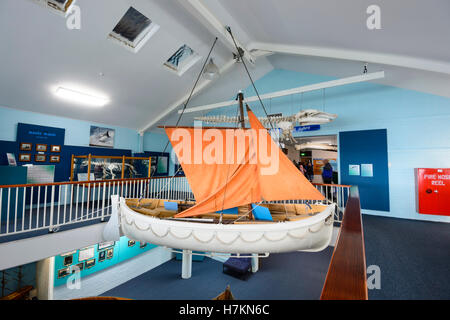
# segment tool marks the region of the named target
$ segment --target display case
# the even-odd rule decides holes
[[[88,154],[90,155],[72,155],[71,166],[71,181],[111,180],[118,179],[143,178],[150,177],[150,164],[152,160],[151,157],[138,157],[116,156],[99,156]]]

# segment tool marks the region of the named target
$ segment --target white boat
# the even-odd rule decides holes
[[[186,249],[195,251],[227,253],[269,253],[299,251],[321,251],[329,245],[333,230],[334,204],[325,206],[323,211],[312,216],[303,217],[299,220],[268,223],[246,223],[238,224],[210,223],[158,218],[139,213],[129,207],[124,198],[120,198],[120,225],[123,232],[128,238],[177,249]]]
[[[283,204],[270,204],[266,202],[282,200],[324,200],[323,195],[308,181],[279,148],[253,113],[248,109],[251,128],[257,130],[254,137],[250,139],[250,146],[246,146],[244,158],[237,162],[207,163],[198,164],[183,156],[176,142],[176,130],[181,129],[191,140],[195,135],[194,130],[201,130],[202,137],[206,137],[207,128],[166,128],[166,132],[173,145],[197,202],[150,199],[120,199],[117,214],[111,217],[109,229],[119,226],[121,233],[131,239],[150,243],[175,249],[185,249],[195,251],[229,253],[271,253],[295,251],[321,251],[329,245],[332,236],[335,205]],[[260,144],[261,138],[269,143],[271,152],[277,155],[278,166],[276,172],[269,174],[263,174],[268,165],[258,158],[259,152],[251,146]],[[212,145],[211,139],[205,138],[201,147],[201,152]],[[226,129],[213,128],[215,133],[226,139]],[[221,144],[225,159],[231,155],[225,150],[228,140]],[[257,217],[261,212],[270,213],[268,218]],[[233,214],[224,213],[224,209],[235,209]],[[188,145],[195,151],[195,143],[193,139]],[[237,142],[239,137],[231,135],[232,142]],[[173,208],[167,208],[170,203]],[[245,130],[241,130],[245,136]]]

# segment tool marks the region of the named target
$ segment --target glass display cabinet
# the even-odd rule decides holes
[[[70,180],[75,181],[113,180],[118,179],[143,178],[150,177],[151,171],[150,170],[151,157],[138,157],[116,156],[99,156],[88,154],[90,155],[72,155],[71,166],[71,173]]]

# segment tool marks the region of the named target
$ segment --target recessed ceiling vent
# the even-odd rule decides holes
[[[74,5],[76,1],[77,0],[32,0],[35,2],[50,9],[51,9],[51,11],[56,13],[65,17],[71,12],[73,4]]]
[[[201,56],[196,53],[193,49],[186,45],[181,46],[178,50],[163,64],[171,70],[175,72],[180,76],[190,68],[201,59]]]
[[[141,13],[132,7],[131,6],[109,35],[109,38],[136,53],[160,27]]]

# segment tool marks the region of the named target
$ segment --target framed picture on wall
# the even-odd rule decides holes
[[[114,143],[115,131],[114,129],[91,126],[90,129],[90,136],[89,145],[91,146],[114,148]]]
[[[53,152],[61,152],[61,146],[57,145],[51,145],[50,151]]]
[[[10,153],[6,153],[8,164],[10,166],[17,166],[15,155],[16,154]]]
[[[19,154],[19,161],[22,162],[30,162],[31,160],[31,154]]]
[[[68,267],[63,269],[58,270],[58,278],[62,278],[68,276],[70,273],[70,268]]]
[[[92,260],[87,260],[85,263],[85,269],[88,269],[94,266],[95,266],[96,260],[94,259],[90,259]]]
[[[31,151],[32,149],[32,143],[20,143],[20,150],[23,151]]]
[[[47,150],[47,144],[36,144],[36,151],[39,152],[46,152]]]
[[[98,244],[98,251],[102,250],[106,248],[111,247],[115,245],[115,241],[110,241],[108,242],[103,242]]]
[[[50,162],[55,163],[59,163],[60,161],[60,156],[58,155],[50,155]]]
[[[66,266],[68,266],[72,264],[73,262],[73,255],[68,255],[64,257],[64,262],[62,263]]]
[[[114,250],[115,249],[111,248],[107,250],[106,253],[106,258],[108,259],[112,259],[114,254]]]
[[[105,260],[106,256],[106,251],[104,250],[99,252],[99,256],[98,261],[101,262]]]
[[[78,260],[79,262],[87,260],[93,258],[95,254],[95,247],[86,247],[88,248],[84,248],[79,251],[79,256]]]
[[[133,240],[129,240],[128,243],[128,247],[130,247],[134,246],[136,242]]]
[[[46,162],[46,155],[36,154],[35,157],[35,162]]]

